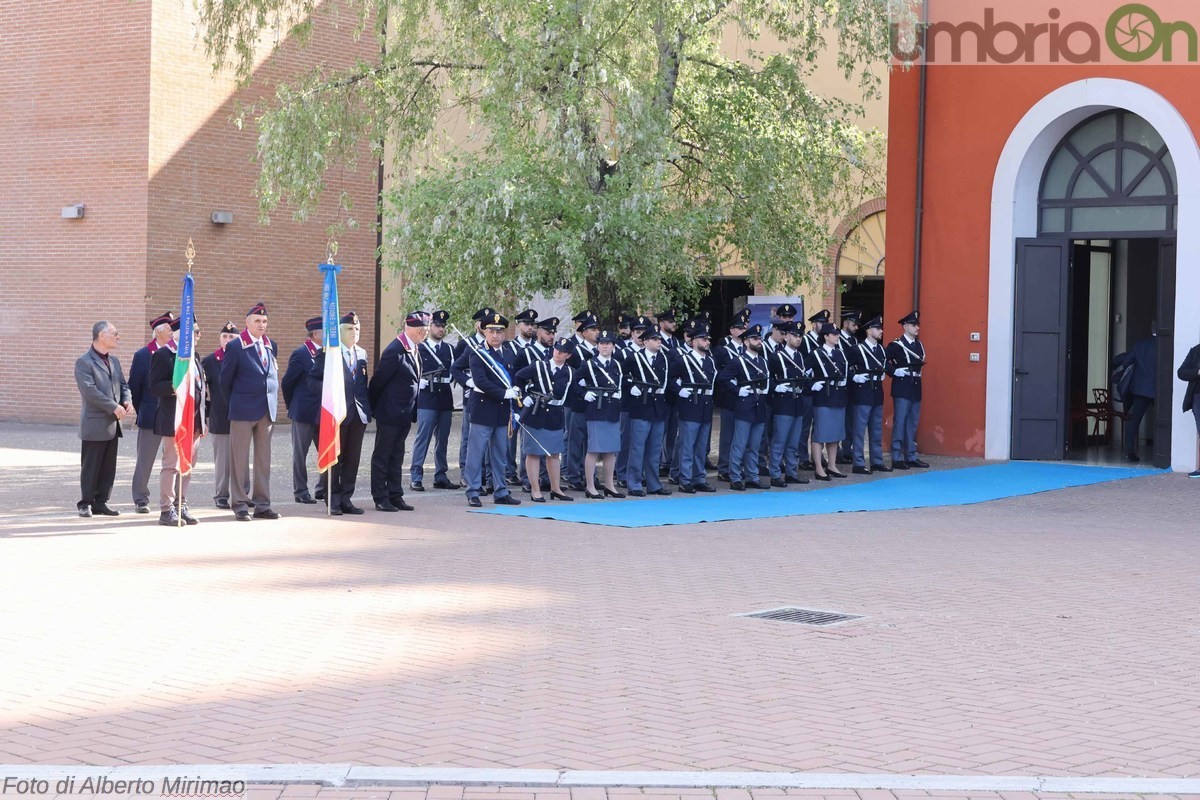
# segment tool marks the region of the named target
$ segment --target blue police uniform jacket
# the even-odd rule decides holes
[[[575,386],[574,376],[576,372],[569,366],[564,364],[555,371],[553,363],[537,357],[534,362],[520,369],[513,378],[516,384],[528,394],[532,392],[544,397],[533,407],[526,409],[522,414],[521,420],[524,425],[531,428],[554,431],[565,429],[565,417],[564,408],[572,393]]]
[[[466,390],[466,402],[469,406],[471,424],[492,427],[508,427],[513,403],[503,397],[510,385],[511,375],[503,364],[503,353],[499,350],[493,350],[485,346],[481,349],[469,348],[456,360],[452,370],[453,377],[465,386],[468,377],[472,379],[475,388]],[[486,352],[491,358],[491,362],[486,361],[481,352]]]
[[[700,356],[695,350],[682,353],[670,364],[669,373],[671,391],[680,421],[703,423],[710,423],[712,419],[713,401],[713,389],[717,373],[715,362],[710,355]],[[683,387],[692,389],[690,397],[683,397],[678,394]]]
[[[798,417],[802,412],[802,395],[810,386],[809,378],[811,374],[806,367],[804,355],[800,351],[789,352],[786,346],[779,346],[769,359],[773,390],[769,396],[772,413],[777,416]],[[775,392],[773,387],[783,384],[796,389],[785,393]]]
[[[149,373],[152,354],[158,349],[157,341],[152,340],[149,344],[136,351],[131,362],[128,382],[136,414],[136,422],[139,428],[152,429],[157,415],[158,399],[149,389]]]
[[[887,374],[892,377],[891,397],[918,402],[922,399],[922,390],[921,371],[925,363],[925,351],[920,341],[909,342],[902,336],[886,346],[887,362]],[[894,374],[897,368],[907,368],[911,373],[907,376],[899,377]]]
[[[807,355],[806,364],[812,373],[813,381],[825,383],[820,391],[816,391],[813,397],[813,406],[818,407],[846,408],[849,401],[849,392],[847,385],[849,372],[847,360],[842,350],[836,347],[827,353],[823,347]]]
[[[521,350],[513,361],[512,370],[517,372],[539,361],[547,361],[551,360],[553,353],[552,348],[544,347],[536,342]]]
[[[575,352],[570,357],[568,364],[576,373],[577,379],[585,367],[586,363],[597,356],[596,348],[581,337],[576,335],[574,342],[576,346]],[[583,398],[583,392],[573,392],[568,399],[568,407],[572,412],[585,413],[588,405]]]
[[[419,382],[417,360],[420,354],[406,347],[400,338],[396,337],[383,349],[375,374],[369,383],[369,396],[372,413],[379,422],[390,425],[411,424],[417,407]]]
[[[215,351],[201,360],[201,367],[206,378],[208,407],[206,411],[208,419],[208,426],[209,432],[215,435],[226,435],[230,433],[228,410],[228,398],[221,389],[220,382],[221,363],[224,356],[224,350],[220,349],[221,357]]]
[[[319,347],[310,348],[307,343],[297,348],[291,353],[281,384],[288,418],[296,422],[311,424],[317,424],[319,420],[321,398],[319,392],[314,392],[310,387],[308,376],[316,360],[316,356],[320,351]]]
[[[727,336],[714,350],[712,354],[719,375],[727,368],[729,364],[739,356],[743,348]],[[732,409],[736,398],[736,392],[731,396],[728,390],[728,382],[718,381],[715,391],[714,400],[716,407],[724,409]]]
[[[670,414],[667,392],[669,378],[668,363],[665,355],[660,351],[652,356],[647,348],[627,355],[622,366],[628,404],[626,407],[631,419],[655,421],[666,421]],[[641,392],[641,396],[632,396],[631,391],[635,383]]]
[[[882,371],[886,369],[887,354],[885,349],[880,345],[863,342],[850,353],[849,358],[852,374],[870,374],[868,383],[850,383],[849,388],[851,405],[876,407],[884,404],[883,377]]]
[[[598,355],[586,363],[582,370],[578,373],[583,384],[579,393],[584,396],[590,389],[599,387],[622,390],[622,373],[621,368],[615,357],[609,359],[606,366]],[[600,395],[595,400],[589,403],[585,402],[585,413],[587,421],[596,421],[619,422],[621,409],[620,396]]]
[[[417,408],[426,410],[453,411],[453,395],[451,388],[453,381],[450,372],[454,359],[453,350],[446,341],[433,342],[426,340],[418,346],[422,375],[428,382],[428,386],[418,391]]]
[[[276,420],[279,385],[277,358],[277,344],[264,336],[262,340],[266,353],[267,365],[264,367],[252,339],[244,330],[241,336],[227,345],[225,357],[222,361],[221,386],[229,400],[229,417],[231,421],[255,421],[267,416],[272,422]]]
[[[735,359],[731,359],[718,375],[718,385],[724,384],[726,394],[730,401],[735,420],[757,423],[765,423],[767,418],[768,404],[768,397],[770,390],[769,369],[763,355],[752,355],[748,350]],[[739,396],[741,387],[751,387],[750,395],[744,397]]]

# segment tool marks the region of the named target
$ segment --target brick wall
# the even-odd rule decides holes
[[[70,423],[78,420],[79,400],[72,376],[73,361],[89,347],[91,323],[108,317],[123,333],[119,355],[127,371],[133,352],[149,338],[148,318],[167,308],[177,311],[187,238],[196,244],[197,315],[203,326],[202,352],[215,346],[219,326],[228,318],[242,325],[247,308],[262,299],[271,310],[270,335],[279,341],[283,357],[304,338],[303,321],[319,312],[321,284],[316,265],[325,258],[329,209],[303,225],[294,224],[285,210],[268,226],[259,226],[253,189],[258,167],[251,162],[257,134],[251,127],[239,132],[230,121],[236,98],[247,100],[272,92],[279,78],[305,70],[317,53],[326,64],[345,64],[375,55],[376,45],[369,35],[358,42],[320,22],[307,51],[286,42],[278,53],[260,59],[252,85],[238,94],[231,78],[215,76],[196,41],[191,0],[87,0],[85,9],[63,4],[0,5],[0,164],[0,336],[9,357],[0,359],[0,419]],[[358,171],[330,181],[329,197],[347,190],[364,226],[342,238],[338,260],[346,267],[339,285],[342,307],[358,309],[363,321],[363,347],[374,342],[374,212],[376,173],[368,157]],[[62,220],[59,208],[78,202],[88,205],[84,220]],[[38,358],[13,357],[32,334],[39,337]],[[214,209],[234,212],[234,224],[220,227],[209,220]]]
[[[122,347],[116,352],[127,369],[133,350],[147,332],[142,296],[145,290],[147,113],[149,78],[150,6],[118,0],[87,0],[85,9],[62,3],[0,3],[0,204],[0,337],[6,356],[0,360],[0,417],[25,421],[77,422],[80,402],[73,378],[73,361],[89,348],[91,323],[106,317],[121,331]],[[60,207],[82,202],[87,206],[84,219],[61,220]]]

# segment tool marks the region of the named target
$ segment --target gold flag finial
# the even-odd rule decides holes
[[[327,264],[334,264],[334,259],[338,251],[338,244],[336,240],[330,240],[327,245]]]
[[[193,270],[193,263],[196,255],[196,251],[192,239],[189,237],[188,243],[185,252],[185,257],[187,261],[187,268],[189,273]]]

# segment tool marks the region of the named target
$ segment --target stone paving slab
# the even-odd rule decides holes
[[[653,771],[670,770],[1187,778],[1200,774],[1200,610],[1196,603],[1196,482],[1173,474],[959,508],[625,530],[467,515],[459,492],[418,494],[414,513],[327,520],[316,507],[282,504],[283,521],[244,523],[197,505],[202,525],[177,532],[128,513],[111,521],[70,517],[78,455],[70,428],[0,426],[0,762],[61,765],[274,764]],[[738,617],[741,612],[792,604],[864,614],[864,619],[826,631]],[[202,469],[192,491],[206,492]]]

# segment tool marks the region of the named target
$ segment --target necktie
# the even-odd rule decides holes
[[[261,364],[265,370],[268,366],[268,363],[265,352],[265,349],[260,339],[256,344]]]
[[[352,372],[354,371],[354,366],[352,360],[352,352],[348,349],[344,349],[344,357],[345,363],[347,368]]]

